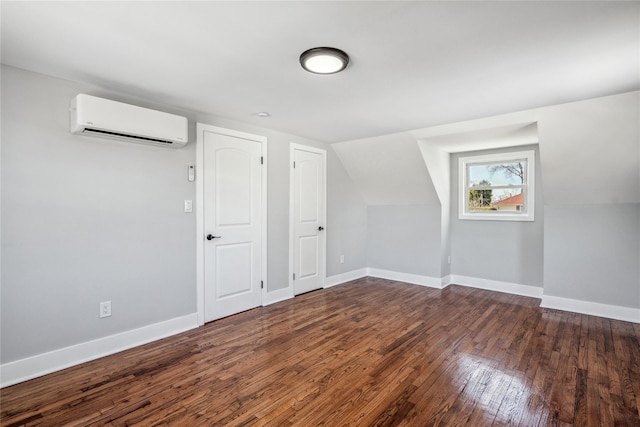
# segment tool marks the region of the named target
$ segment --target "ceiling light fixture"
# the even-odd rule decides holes
[[[333,74],[344,70],[349,63],[349,56],[343,51],[339,49],[328,47],[316,47],[303,52],[300,56],[300,65],[307,71],[318,74]]]
[[[270,113],[262,111],[254,114],[258,116],[259,117],[266,118],[271,116]]]

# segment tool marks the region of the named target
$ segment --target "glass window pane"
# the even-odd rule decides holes
[[[475,164],[469,165],[469,186],[486,185],[500,186],[509,185],[519,185],[523,184],[526,176],[526,159],[519,161],[489,164]]]
[[[525,212],[524,199],[524,195],[522,189],[489,189],[477,190],[469,189],[468,205],[467,207],[469,212],[497,211],[510,212]]]

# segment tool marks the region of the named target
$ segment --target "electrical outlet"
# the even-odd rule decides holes
[[[99,317],[101,318],[108,317],[112,315],[111,310],[111,301],[107,301],[105,302],[101,302],[100,305]]]
[[[344,255],[340,255],[340,263],[343,264],[344,262]]]
[[[448,263],[450,266],[451,262],[451,256],[448,256]]]

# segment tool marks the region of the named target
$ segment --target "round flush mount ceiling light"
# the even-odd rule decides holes
[[[316,47],[303,52],[300,56],[300,65],[307,71],[318,74],[332,74],[337,73],[345,69],[349,63],[349,56],[343,51],[339,49],[328,47]]]

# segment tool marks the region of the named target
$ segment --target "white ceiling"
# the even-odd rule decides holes
[[[153,102],[220,116],[327,142],[348,141],[640,89],[640,2],[418,2],[381,1],[369,2],[263,2],[19,2],[1,1],[2,63],[58,77],[92,83]],[[298,64],[299,54],[308,48],[326,45],[346,50],[353,60],[346,72],[324,77],[304,72]],[[271,118],[256,117],[258,111],[269,111]]]

